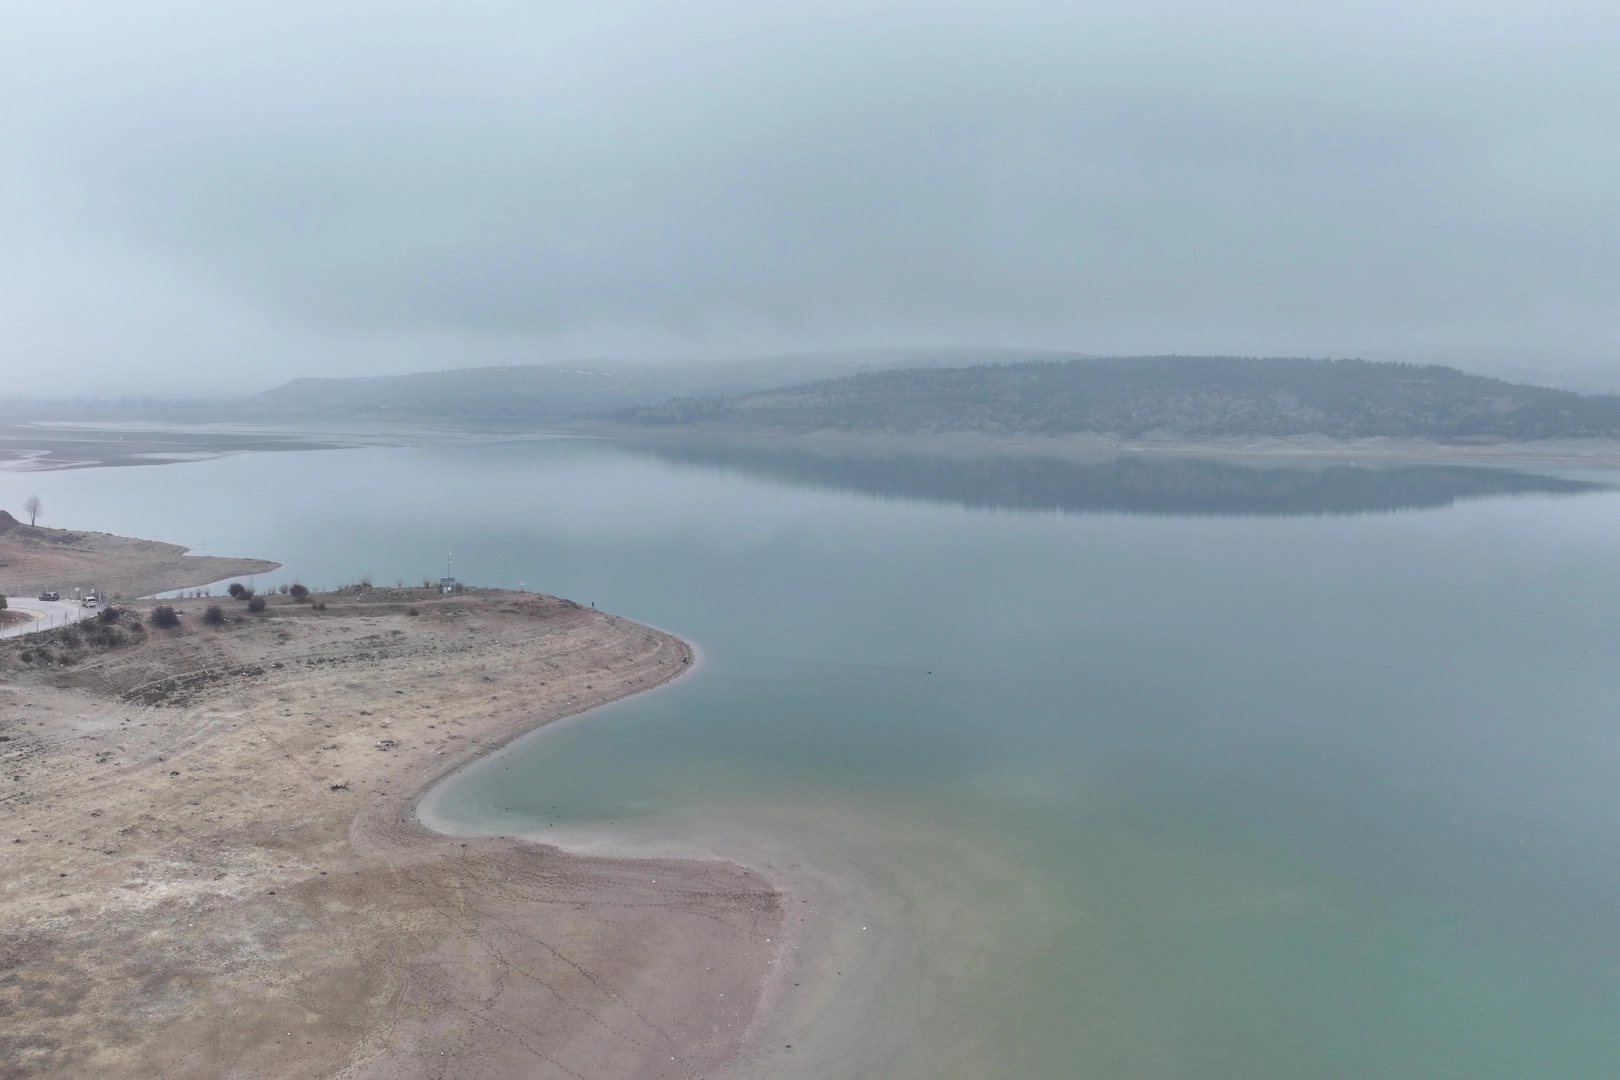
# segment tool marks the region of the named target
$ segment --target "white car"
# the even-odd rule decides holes
[[[89,608],[98,606],[98,602],[96,598],[92,596],[85,599],[82,606]]]

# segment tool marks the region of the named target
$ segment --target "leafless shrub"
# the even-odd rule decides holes
[[[118,648],[124,644],[124,638],[116,624],[110,624],[98,622],[92,622],[84,628],[84,639],[91,645],[102,648]]]

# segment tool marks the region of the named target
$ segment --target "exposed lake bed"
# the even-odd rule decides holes
[[[770,958],[782,907],[770,885],[725,863],[576,857],[504,836],[457,842],[419,827],[411,811],[418,793],[442,773],[531,726],[677,676],[691,661],[681,641],[612,616],[538,594],[354,588],[301,603],[278,596],[264,611],[206,621],[207,598],[176,601],[178,627],[141,629],[142,606],[93,623],[120,640],[86,644],[87,630],[42,634],[0,652],[8,782],[4,811],[12,837],[0,913],[7,984],[22,992],[7,1004],[7,1075],[171,1077],[351,1075],[374,1079],[444,1075],[447,1055],[469,1076],[533,1076],[536,1066],[648,1078],[706,1072],[733,1058]],[[669,973],[679,972],[680,995],[664,992]]]
[[[1608,734],[1620,567],[1610,542],[1620,509],[1606,470],[1522,473],[1531,479],[1401,473],[1381,496],[1376,475],[1300,479],[1089,467],[1078,474],[946,467],[677,456],[571,439],[547,444],[253,454],[200,463],[3,478],[5,499],[39,486],[61,521],[194,543],[205,554],[264,553],[310,584],[421,578],[451,550],[464,580],[561,594],[671,630],[704,649],[702,672],[512,745],[496,769],[480,761],[429,799],[464,829],[645,852],[698,847],[778,873],[801,906],[877,916],[817,939],[828,955],[865,964],[795,981],[852,983],[812,1002],[782,1001],[774,1016],[810,1016],[758,1075],[1029,1076],[1517,1076],[1532,1068],[1599,1077],[1619,1060],[1605,1018],[1619,997],[1606,913],[1613,894],[1616,748]],[[178,533],[166,505],[207,493],[194,535]]]

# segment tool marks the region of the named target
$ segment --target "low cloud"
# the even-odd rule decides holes
[[[1534,4],[1232,5],[917,4],[301,4],[15,5],[0,15],[0,225],[10,238],[0,259],[7,381],[28,392],[255,389],[298,374],[384,371],[595,355],[696,357],[827,346],[994,343],[1084,350],[1541,357],[1599,363],[1613,354],[1620,273],[1620,80],[1613,71],[1617,17],[1594,6]]]

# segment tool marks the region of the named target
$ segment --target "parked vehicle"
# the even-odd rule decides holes
[[[90,596],[83,601],[83,607],[92,608],[98,606],[98,599],[94,596]]]
[[[60,601],[60,592],[48,591],[41,593],[38,599],[44,601]]]

